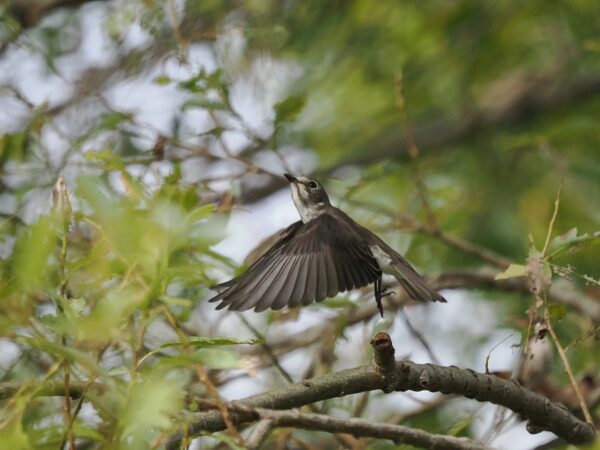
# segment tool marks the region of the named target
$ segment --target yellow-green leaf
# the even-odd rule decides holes
[[[510,264],[508,268],[503,272],[496,275],[495,279],[500,280],[512,278],[525,276],[525,266],[518,264]]]

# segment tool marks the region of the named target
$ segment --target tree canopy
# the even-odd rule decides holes
[[[281,448],[491,448],[516,449],[559,448],[592,443],[600,395],[598,379],[600,308],[600,31],[598,3],[591,0],[564,2],[379,1],[49,0],[9,0],[0,7],[0,441],[10,449]],[[325,185],[333,203],[405,255],[448,300],[448,304],[415,304],[398,285],[384,303],[386,316],[380,321],[371,287],[299,309],[240,313],[213,310],[211,286],[242,272],[272,241],[261,241],[297,219],[283,172],[316,177]],[[522,366],[537,353],[554,355],[540,371]]]

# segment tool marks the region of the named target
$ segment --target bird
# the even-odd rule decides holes
[[[411,298],[417,301],[447,302],[445,298],[427,285],[425,281],[404,257],[394,250],[375,234],[355,221],[340,209],[332,205],[322,184],[314,179],[284,174],[291,187],[293,201],[301,219],[293,223],[281,232],[273,245],[268,249],[240,276],[210,288],[219,292],[208,301],[219,302],[216,309],[227,308],[234,311],[243,311],[253,308],[257,313],[267,309],[278,310],[286,306],[291,308],[306,305],[332,297],[343,291],[349,291],[373,284],[377,307],[382,317],[384,313],[381,299],[390,293],[382,286],[382,274],[387,273],[393,275]]]

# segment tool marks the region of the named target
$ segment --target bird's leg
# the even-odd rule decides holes
[[[378,309],[382,318],[384,316],[382,303],[381,300],[384,295],[382,295],[382,281],[381,277],[380,277],[375,280],[374,287],[374,293],[377,306]],[[390,294],[385,294],[388,295]]]

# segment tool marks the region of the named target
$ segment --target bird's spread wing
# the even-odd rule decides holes
[[[389,265],[389,272],[393,274],[412,299],[418,301],[433,301],[446,302],[446,299],[436,291],[428,286],[426,282],[404,257],[390,247],[378,237],[367,230],[370,234],[375,245],[379,247],[387,256],[390,260]]]
[[[381,277],[381,272],[367,245],[356,237],[349,225],[337,221],[328,214],[323,214],[305,224],[297,222],[288,227],[277,242],[251,266],[242,276],[216,286],[215,290],[223,289],[219,294],[212,298],[210,302],[221,301],[217,309],[245,310],[253,308],[258,312],[271,308],[276,310],[287,306],[291,307],[305,305],[331,297],[340,292],[366,286]]]

